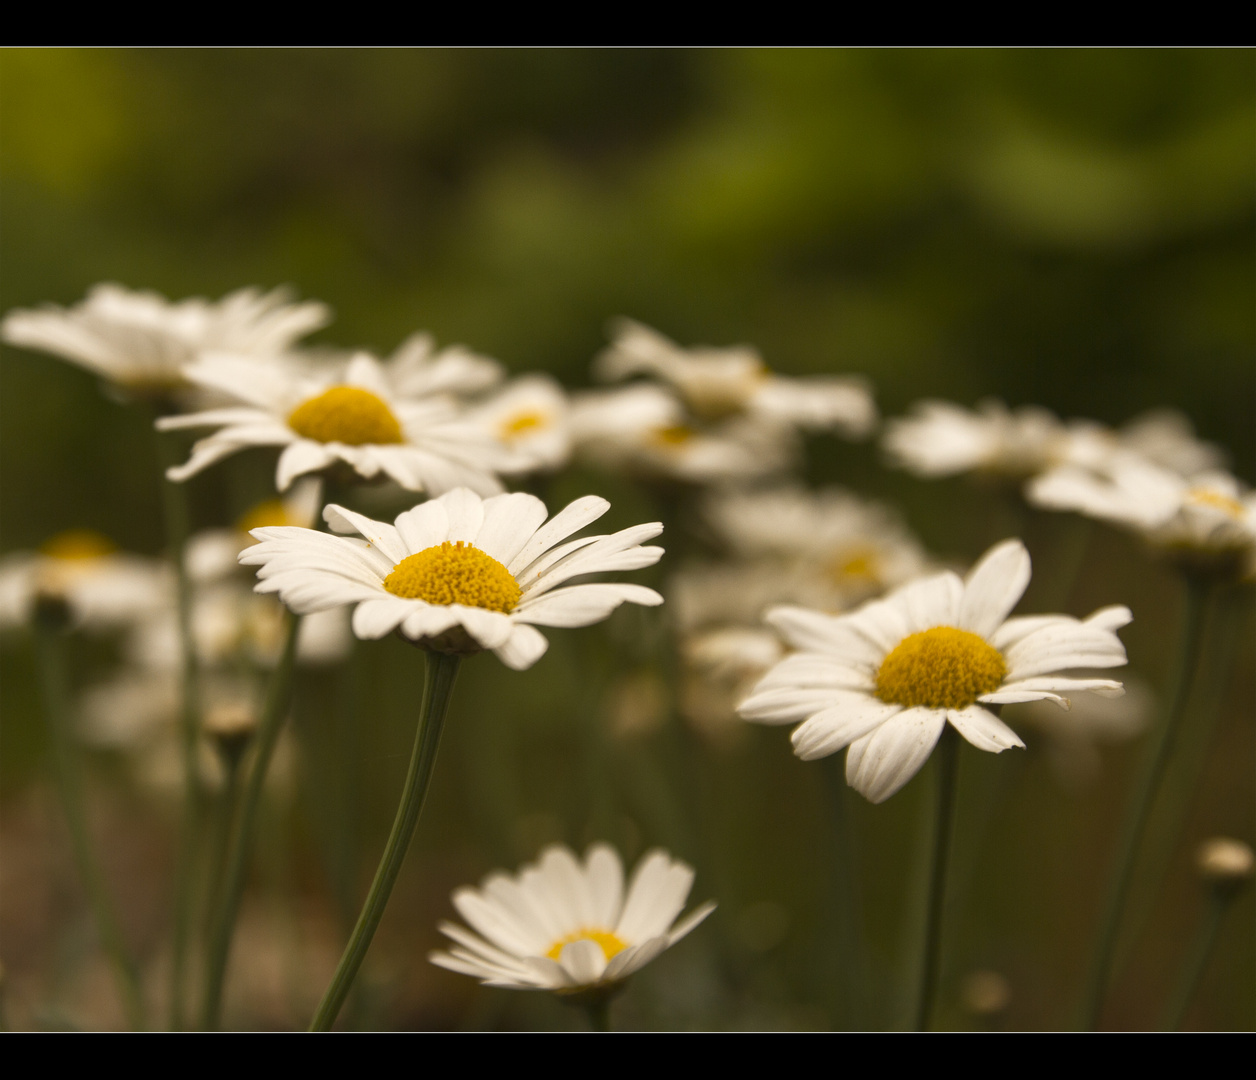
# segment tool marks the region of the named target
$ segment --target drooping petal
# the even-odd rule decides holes
[[[996,753],[1011,747],[1023,748],[1024,744],[1011,728],[987,710],[975,704],[961,710],[948,710],[947,719],[966,740],[979,749]]]
[[[535,664],[548,648],[548,640],[531,625],[514,621],[510,637],[504,643],[493,650],[495,654],[501,661],[514,670],[525,670]]]
[[[945,710],[917,707],[899,713],[850,745],[847,755],[846,768],[847,781],[873,803],[883,802],[904,786],[919,770],[932,751],[946,723]]]
[[[413,610],[413,603],[394,597],[371,599],[359,603],[353,614],[352,625],[354,634],[360,639],[373,640],[381,638],[391,633]]]
[[[601,946],[589,939],[583,938],[563,946],[559,959],[559,964],[567,973],[575,985],[592,985],[600,980],[607,966],[607,960]]]

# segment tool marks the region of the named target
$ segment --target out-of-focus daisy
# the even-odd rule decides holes
[[[251,446],[283,446],[276,472],[276,487],[283,492],[297,478],[343,461],[365,479],[384,474],[408,490],[440,493],[463,485],[486,495],[502,490],[493,469],[501,452],[479,427],[464,420],[449,397],[408,398],[393,390],[387,369],[371,356],[360,352],[338,373],[317,372],[284,365],[259,365],[239,358],[215,356],[186,368],[189,381],[227,395],[243,404],[161,419],[160,429],[215,427],[220,430],[197,442],[187,463],[169,470],[171,480],[183,481],[227,456]]]
[[[72,624],[94,632],[122,627],[148,616],[173,601],[173,585],[169,569],[160,560],[119,552],[110,540],[94,531],[74,529],[57,535],[46,542],[38,552],[14,552],[0,559],[0,628],[27,624],[41,598],[66,604]]]
[[[653,375],[675,388],[695,415],[706,422],[736,415],[812,430],[831,430],[852,438],[867,437],[876,423],[876,409],[864,380],[854,377],[820,376],[789,378],[770,372],[757,351],[749,346],[685,349],[648,326],[623,318],[612,325],[612,343],[595,361],[594,374],[608,382],[642,374]]]
[[[499,470],[506,475],[555,470],[565,465],[571,457],[571,436],[569,428],[567,395],[556,381],[544,375],[529,375],[513,380],[490,398],[472,408],[467,416],[469,420],[480,425],[506,448],[507,456]]]
[[[582,865],[568,848],[557,844],[545,850],[537,864],[524,867],[516,877],[498,871],[485,878],[478,890],[466,887],[453,893],[453,904],[474,932],[452,922],[442,922],[438,928],[456,944],[447,952],[433,952],[428,958],[436,965],[478,978],[487,985],[519,989],[542,989],[568,994],[606,988],[624,980],[689,933],[715,909],[710,901],[677,922],[695,878],[691,868],[661,851],[649,852],[637,866],[625,896],[623,866],[617,853],[605,843],[589,847]]]
[[[948,402],[931,400],[917,403],[909,416],[888,421],[882,443],[890,462],[919,476],[933,478],[975,472],[1018,480],[1033,475],[1057,461],[1067,452],[1068,436],[1065,426],[1048,410],[1031,406],[1010,410],[1001,402],[991,399],[981,402],[975,411]]]
[[[565,539],[607,512],[610,503],[594,495],[578,499],[547,522],[545,504],[531,495],[516,493],[482,499],[469,489],[457,489],[400,514],[390,526],[332,504],[324,509],[324,516],[337,533],[358,533],[361,539],[289,527],[255,529],[259,543],[241,554],[242,564],[259,566],[257,591],[277,594],[294,611],[303,615],[355,603],[352,627],[358,638],[378,639],[396,630],[425,647],[444,652],[471,653],[490,648],[510,668],[525,669],[540,659],[548,643],[534,626],[577,627],[600,621],[624,601],[650,606],[663,603],[657,591],[635,584],[591,583],[556,587],[576,577],[607,571],[637,569],[656,563],[663,549],[640,545],[663,531],[660,523],[640,525],[608,536]]]
[[[699,424],[689,417],[681,401],[661,386],[642,384],[609,391],[591,391],[573,395],[569,426],[578,453],[601,465],[642,474],[700,484],[758,478],[783,471],[792,464],[798,451],[792,429],[779,425],[765,425],[744,417],[731,417],[713,424]]]
[[[1127,607],[1104,608],[1083,621],[1061,615],[1007,618],[1030,580],[1030,559],[1021,542],[1011,539],[991,548],[963,581],[951,571],[915,581],[846,615],[834,617],[800,607],[773,608],[766,618],[798,652],[775,665],[738,710],[745,719],[763,723],[801,723],[792,736],[795,753],[806,761],[823,757],[849,746],[846,768],[848,782],[873,802],[882,802],[900,789],[923,765],[948,722],[976,747],[993,752],[1024,744],[987,706],[1046,699],[1068,708],[1067,694],[1082,691],[1121,694],[1121,683],[1103,679],[1066,677],[1056,673],[1069,668],[1108,668],[1126,663],[1125,650],[1115,631],[1131,619]]]
[[[1251,577],[1256,570],[1256,496],[1227,472],[1210,472],[1187,478],[1128,455],[1112,464],[1105,474],[1066,466],[1032,480],[1025,493],[1031,502],[1043,508],[1069,510],[1135,530],[1154,546],[1166,552],[1188,570],[1224,576]]]
[[[78,364],[122,388],[138,394],[167,394],[185,386],[185,368],[204,351],[222,350],[252,357],[280,355],[299,339],[330,322],[330,309],[318,302],[292,303],[289,291],[280,288],[265,294],[257,289],[240,289],[215,302],[196,297],[173,303],[156,293],[131,291],[115,284],[95,285],[85,300],[67,309],[51,305],[39,310],[11,311],[3,321],[3,337],[8,343],[49,352]]]
[[[929,565],[925,550],[888,508],[836,488],[813,492],[797,487],[784,487],[763,491],[725,492],[714,495],[706,502],[705,516],[722,539],[743,557],[769,556],[810,567],[824,591],[832,592],[834,605],[847,606],[921,575]],[[812,606],[826,606],[823,602],[813,601]]]
[[[420,331],[406,339],[389,358],[387,365],[392,391],[403,397],[419,398],[440,395],[451,395],[459,398],[477,395],[495,386],[505,378],[505,370],[498,361],[474,352],[464,346],[458,345],[437,349],[432,335]]]
[[[1117,440],[1120,448],[1134,453],[1156,465],[1186,477],[1224,468],[1226,464],[1226,454],[1220,447],[1198,438],[1188,417],[1175,409],[1156,409],[1136,417],[1121,427],[1117,433]]]

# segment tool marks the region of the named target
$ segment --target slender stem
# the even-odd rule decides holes
[[[209,1030],[216,1029],[220,1017],[222,992],[232,939],[254,843],[259,808],[271,759],[289,709],[294,665],[301,618],[286,610],[284,647],[271,679],[255,739],[256,749],[227,852],[221,888],[210,932],[206,964],[205,992],[202,1005],[201,1028]]]
[[[852,832],[843,758],[836,755],[829,760],[825,778],[832,812],[832,841],[829,889],[833,916],[831,982],[834,991],[836,1030],[861,1030],[864,1026],[865,959],[863,941],[861,909]]]
[[[1086,1030],[1096,1029],[1110,976],[1121,919],[1126,903],[1136,858],[1141,846],[1151,809],[1172,753],[1177,729],[1189,697],[1197,663],[1209,592],[1206,584],[1188,578],[1178,661],[1170,707],[1157,730],[1125,819],[1110,882],[1107,898],[1100,921],[1097,942],[1082,1000],[1081,1021]]]
[[[1212,887],[1207,908],[1200,922],[1186,962],[1182,968],[1178,983],[1167,1009],[1163,1030],[1175,1031],[1180,1030],[1207,966],[1217,939],[1219,930],[1236,890]]]
[[[115,910],[93,851],[84,807],[80,769],[71,731],[62,633],[57,629],[40,623],[37,617],[36,630],[40,668],[60,796],[69,826],[75,863],[89,900],[100,939],[113,969],[127,1019],[133,1029],[142,1030],[145,1024],[143,997],[137,968],[126,947]]]
[[[591,1029],[596,1032],[608,1032],[612,1030],[610,1020],[610,1007],[611,999],[609,994],[599,994],[590,998],[586,1004],[586,1009]]]
[[[947,723],[937,746],[936,792],[937,796],[934,837],[919,988],[916,1006],[914,1030],[926,1031],[932,1011],[939,976],[941,933],[950,849],[953,832],[955,796],[957,786],[959,737],[955,730]]]
[[[445,718],[461,658],[436,652],[426,652],[426,677],[421,711],[411,760],[397,813],[374,879],[354,929],[336,971],[310,1024],[310,1031],[328,1031],[334,1023],[369,948],[404,860],[427,794]]]
[[[167,546],[175,570],[177,589],[177,611],[181,656],[181,694],[180,737],[184,778],[184,799],[177,856],[170,1001],[170,1028],[180,1030],[184,1025],[186,975],[195,897],[195,882],[201,826],[202,795],[199,771],[200,710],[198,661],[192,627],[192,589],[186,566],[185,549],[190,529],[189,510],[185,487],[164,477],[165,468],[178,463],[182,443],[176,435],[158,433],[156,437],[160,467]]]

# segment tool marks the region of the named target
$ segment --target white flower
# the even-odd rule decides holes
[[[795,753],[806,761],[823,757],[849,746],[846,765],[847,781],[873,802],[882,802],[900,789],[923,765],[948,722],[976,747],[995,753],[1023,742],[985,706],[1046,699],[1068,708],[1067,692],[1121,693],[1121,683],[1107,680],[1056,675],[1067,668],[1106,668],[1126,663],[1125,649],[1114,632],[1131,618],[1127,607],[1104,608],[1083,621],[1061,615],[1006,618],[1030,582],[1030,558],[1019,540],[1007,540],[988,551],[963,582],[953,571],[920,579],[845,616],[834,617],[799,607],[774,608],[766,618],[798,652],[778,663],[738,710],[746,720],[778,724],[804,721],[791,735]]]
[[[188,462],[167,472],[172,480],[185,480],[232,453],[251,446],[283,446],[276,472],[276,488],[285,491],[295,478],[343,461],[368,480],[383,473],[406,489],[436,494],[463,485],[486,495],[502,490],[493,470],[500,452],[481,430],[461,417],[451,397],[409,398],[394,391],[388,369],[366,353],[358,353],[339,374],[320,373],[277,364],[261,366],[239,358],[212,356],[185,369],[189,381],[225,394],[244,404],[159,420],[159,429],[218,427],[218,432],[197,442]]]
[[[1186,478],[1131,455],[1115,459],[1104,473],[1065,466],[1036,478],[1026,489],[1026,496],[1033,505],[1056,510],[1070,510],[1132,529],[1154,545],[1174,555],[1187,566],[1250,578],[1256,569],[1256,493],[1247,490],[1230,474],[1217,471]]]
[[[696,425],[688,416],[681,402],[669,391],[654,384],[636,384],[621,389],[573,394],[570,418],[571,432],[579,453],[604,467],[623,468],[649,476],[701,483],[744,480],[777,473],[789,467],[797,456],[797,441],[790,427],[757,422],[745,416],[733,416],[714,424]]]
[[[741,555],[753,558],[774,557],[809,570],[825,600],[842,608],[921,575],[928,567],[927,553],[889,508],[835,487],[813,492],[799,487],[784,487],[760,491],[732,491],[715,494],[706,503],[704,515],[725,542]]]
[[[566,465],[570,458],[572,446],[568,420],[568,397],[556,381],[544,375],[529,375],[513,380],[488,400],[473,407],[468,414],[468,420],[483,427],[490,436],[505,447],[507,455],[499,471],[507,475],[515,475],[543,470],[552,471]]]
[[[1134,452],[1154,464],[1183,476],[1191,476],[1210,471],[1222,469],[1226,464],[1226,454],[1219,446],[1196,438],[1190,419],[1179,411],[1171,409],[1156,409],[1143,414],[1126,423],[1118,432],[1118,440],[1121,448]]]
[[[71,530],[49,539],[39,552],[13,552],[0,560],[0,627],[24,626],[30,619],[40,598],[64,602],[68,607],[71,624],[94,632],[122,627],[150,615],[173,602],[173,583],[168,567],[159,560],[118,552],[108,539],[88,530]]]
[[[924,401],[914,405],[911,416],[889,420],[881,443],[891,463],[922,477],[936,478],[974,471],[1019,479],[1037,473],[1065,456],[1068,446],[1068,429],[1046,409],[1029,406],[1010,411],[1003,403],[992,399],[981,402],[975,412],[945,401]]]
[[[445,394],[461,397],[478,394],[500,383],[505,376],[504,368],[497,360],[477,354],[460,344],[437,350],[432,336],[421,331],[410,336],[394,351],[387,364],[393,390],[402,397],[424,397]]]
[[[613,342],[595,361],[594,374],[608,382],[640,374],[654,375],[674,387],[697,416],[709,421],[740,413],[760,420],[815,430],[835,430],[853,439],[868,436],[876,422],[876,410],[864,380],[852,377],[822,376],[787,378],[771,373],[756,350],[748,346],[725,348],[699,347],[687,350],[650,328],[627,318],[613,323]]]
[[[487,985],[519,989],[543,989],[566,993],[608,987],[628,977],[685,936],[714,910],[715,904],[708,902],[677,922],[695,877],[690,867],[658,850],[648,853],[636,867],[625,898],[622,863],[617,853],[605,843],[590,846],[582,866],[568,848],[557,844],[546,849],[537,864],[524,867],[516,877],[498,871],[485,878],[479,890],[465,887],[452,894],[454,906],[476,933],[454,923],[442,922],[438,929],[456,943],[448,952],[434,952],[428,957],[433,964],[478,978]]]
[[[295,341],[330,322],[329,308],[317,302],[292,303],[287,290],[277,289],[265,294],[256,289],[240,289],[215,302],[194,298],[172,303],[154,292],[134,292],[114,284],[95,285],[85,300],[67,310],[50,304],[40,311],[20,310],[9,313],[3,322],[3,337],[8,343],[53,353],[78,364],[117,385],[139,391],[167,392],[184,386],[185,368],[204,350],[223,350],[255,357],[278,355],[291,347]]]
[[[361,534],[359,539],[290,527],[260,528],[252,534],[262,542],[240,554],[242,564],[259,566],[257,591],[277,594],[294,612],[305,614],[356,603],[352,626],[359,638],[376,639],[398,630],[408,638],[440,651],[471,652],[490,648],[507,665],[518,670],[532,666],[546,650],[547,642],[534,626],[579,627],[599,621],[625,601],[653,607],[663,602],[657,591],[635,584],[595,583],[555,587],[575,577],[604,571],[637,569],[657,563],[663,549],[640,544],[662,532],[661,523],[644,524],[610,535],[562,541],[608,511],[608,501],[592,495],[577,500],[547,522],[545,505],[532,495],[517,493],[482,499],[469,489],[457,489],[400,514],[390,526],[332,504],[324,509],[324,516],[336,532]]]

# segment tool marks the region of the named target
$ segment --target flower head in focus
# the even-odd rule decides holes
[[[194,298],[172,303],[156,293],[129,290],[114,284],[96,285],[84,300],[67,310],[51,304],[40,310],[11,311],[3,321],[3,337],[8,343],[52,353],[90,370],[120,388],[136,394],[168,394],[185,387],[186,369],[202,352],[220,350],[252,357],[274,357],[286,351],[299,339],[330,322],[330,309],[318,302],[293,303],[289,291],[280,288],[267,293],[253,288],[236,291],[215,302]]]
[[[406,489],[437,494],[463,485],[486,495],[502,490],[494,471],[501,453],[494,442],[465,418],[453,398],[443,394],[420,398],[404,396],[393,387],[392,370],[366,353],[358,353],[339,371],[325,372],[288,365],[259,365],[238,357],[212,356],[187,368],[187,377],[196,384],[228,396],[241,404],[161,419],[160,429],[215,427],[220,430],[196,443],[189,461],[167,473],[172,480],[183,481],[227,456],[251,446],[283,447],[276,470],[276,487],[284,492],[297,477],[343,462],[367,480],[384,474]]]
[[[1020,541],[1007,540],[990,549],[963,581],[950,571],[910,583],[841,617],[797,607],[777,607],[766,618],[797,652],[775,665],[738,709],[744,719],[777,725],[803,721],[791,735],[796,755],[809,761],[847,747],[846,780],[872,802],[880,803],[898,791],[921,768],[948,723],[977,748],[993,752],[1024,744],[987,706],[1046,699],[1068,708],[1067,693],[1086,691],[1119,695],[1121,683],[1104,679],[1068,677],[1056,674],[1068,668],[1108,668],[1126,663],[1126,652],[1115,631],[1131,619],[1127,607],[1104,608],[1082,621],[1062,615],[1007,618],[1031,579],[1029,557]]]
[[[625,895],[623,867],[617,852],[604,843],[589,847],[582,865],[568,848],[557,844],[545,850],[536,864],[524,867],[516,877],[499,872],[487,876],[479,889],[463,888],[453,893],[454,906],[475,932],[448,921],[438,928],[456,943],[448,952],[430,953],[431,963],[478,978],[487,985],[519,989],[543,989],[565,994],[610,987],[625,979],[684,937],[714,910],[714,902],[704,904],[677,922],[694,880],[691,868],[661,851],[650,852],[639,862]]]
[[[358,638],[377,639],[395,631],[436,652],[471,653],[490,648],[505,664],[520,671],[536,663],[548,645],[535,626],[578,627],[601,621],[624,601],[650,606],[663,603],[659,593],[637,584],[585,583],[556,588],[573,578],[606,571],[639,569],[656,563],[663,549],[640,545],[663,531],[659,523],[640,525],[611,535],[566,539],[609,510],[609,502],[593,495],[578,499],[547,522],[544,503],[522,492],[484,498],[462,487],[403,513],[391,524],[377,522],[336,505],[325,507],[323,516],[337,533],[358,533],[358,538],[290,527],[263,528],[253,531],[260,543],[240,554],[242,564],[258,566],[258,592],[275,593],[299,615],[355,603],[352,625]]]

